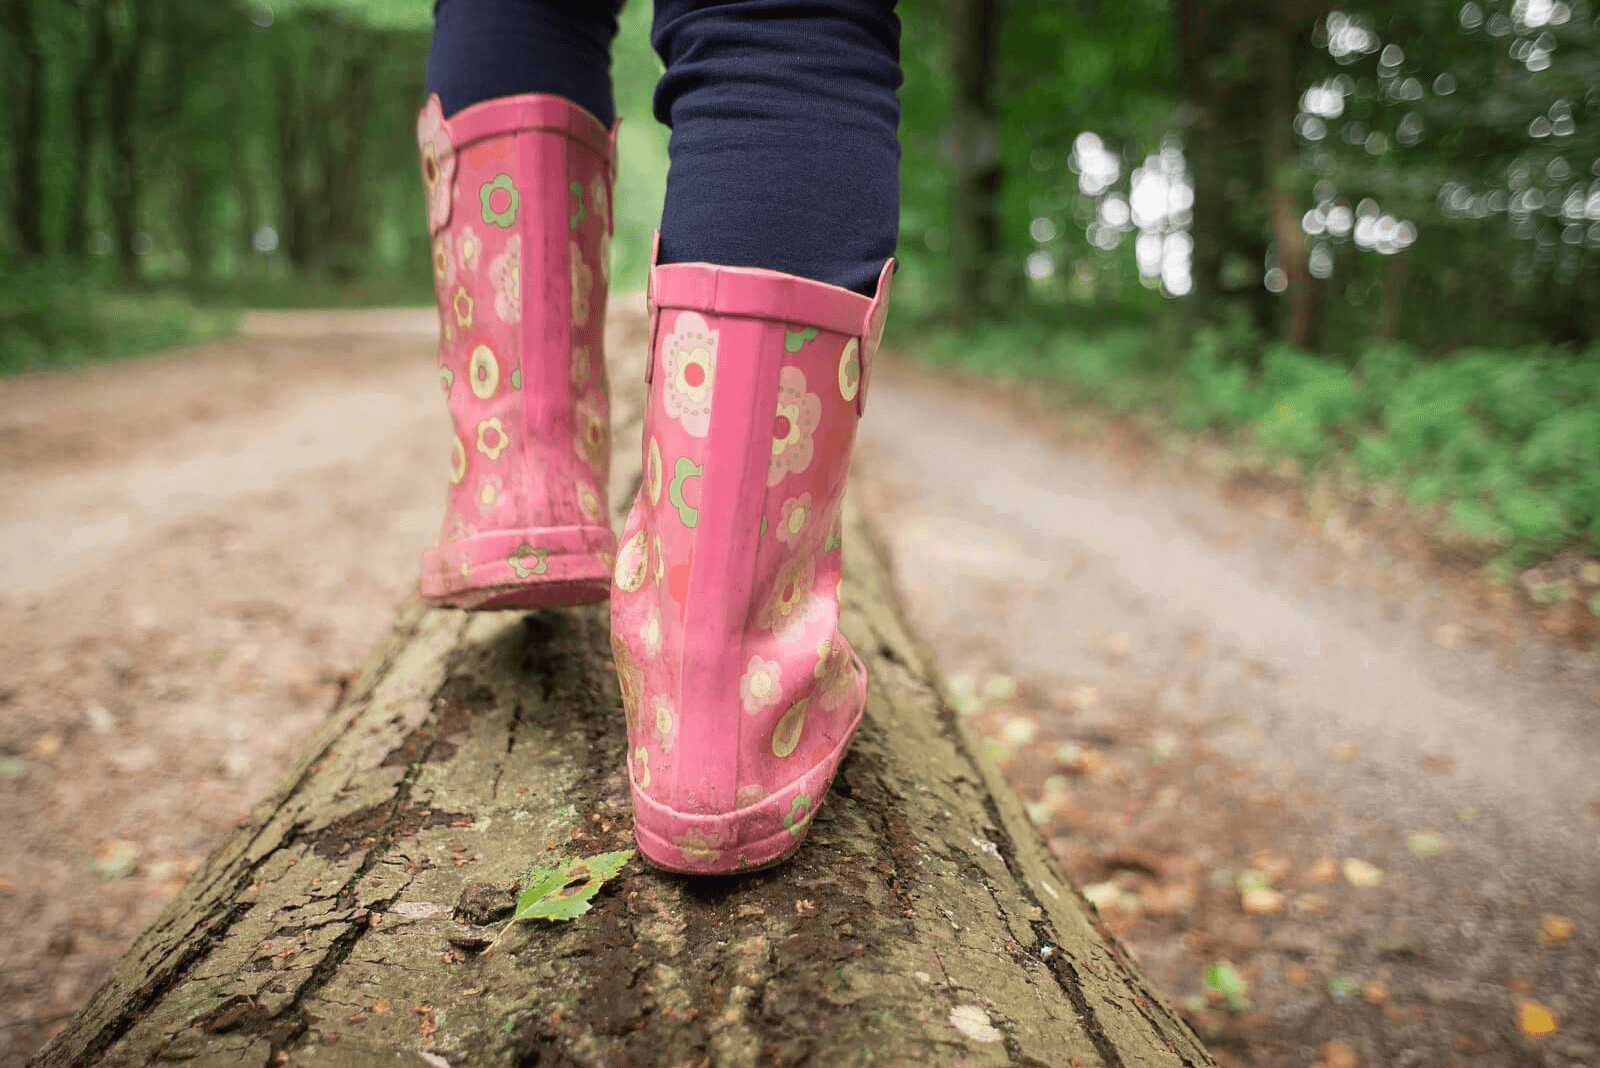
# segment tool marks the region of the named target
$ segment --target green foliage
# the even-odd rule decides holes
[[[414,134],[431,23],[430,5],[387,0],[18,0],[26,19],[0,37],[0,96],[18,105],[0,111],[0,351],[0,371],[143,352],[203,339],[228,329],[238,307],[319,307],[432,303],[429,245]],[[618,289],[643,286],[650,231],[659,217],[666,167],[666,131],[649,118],[651,93],[660,70],[648,43],[649,5],[634,4],[623,13],[614,66],[619,111],[631,118],[621,129],[612,282]],[[28,57],[39,62],[40,77],[29,75]]]
[[[1350,361],[1269,344],[1251,361],[1248,329],[1201,328],[1188,346],[1174,353],[1150,331],[1127,327],[1090,329],[1065,317],[1035,317],[963,333],[936,330],[918,347],[929,356],[987,374],[1057,382],[1090,402],[1113,410],[1159,412],[1187,431],[1242,432],[1252,448],[1268,457],[1291,457],[1306,471],[1334,462],[1347,463],[1365,480],[1395,486],[1417,506],[1440,505],[1451,534],[1496,554],[1502,567],[1518,566],[1568,548],[1600,549],[1600,365],[1600,345],[1580,354],[1547,348],[1467,351],[1430,360],[1406,345],[1383,341],[1364,348]]]
[[[615,237],[613,241],[611,283],[614,291],[644,288],[652,234],[660,218],[668,166],[668,129],[654,121],[651,110],[653,91],[662,68],[649,43],[650,4],[627,4],[619,17],[619,34],[614,46],[613,71],[616,108],[623,121],[618,133],[616,194],[613,201]]]
[[[81,363],[109,354],[138,355],[211,339],[230,333],[236,326],[237,312],[202,306],[183,293],[121,288],[92,277],[77,277],[61,271],[37,270],[13,272],[0,289],[0,374]]]

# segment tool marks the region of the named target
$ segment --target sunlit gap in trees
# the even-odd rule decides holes
[[[1301,217],[1308,273],[1321,280],[1352,267],[1336,253],[1342,247],[1391,257],[1417,242],[1421,226],[1409,216],[1429,217],[1432,199],[1445,220],[1504,218],[1510,234],[1527,248],[1512,273],[1530,278],[1536,258],[1548,259],[1566,249],[1557,275],[1571,276],[1578,250],[1600,248],[1600,158],[1586,169],[1559,154],[1562,146],[1588,156],[1577,140],[1580,113],[1600,107],[1600,85],[1592,84],[1585,99],[1573,100],[1571,86],[1550,79],[1560,72],[1558,45],[1581,57],[1587,6],[1560,0],[1467,0],[1454,13],[1466,41],[1477,37],[1534,77],[1528,87],[1549,86],[1534,98],[1534,113],[1510,118],[1511,129],[1525,132],[1528,147],[1494,176],[1445,175],[1420,202],[1412,188],[1394,181],[1389,160],[1409,160],[1407,150],[1441,152],[1429,138],[1431,122],[1449,134],[1462,107],[1489,107],[1479,99],[1491,86],[1463,71],[1419,69],[1399,41],[1382,41],[1371,20],[1359,14],[1333,10],[1316,26],[1312,43],[1349,71],[1316,80],[1301,94],[1294,125],[1300,149],[1298,165],[1313,204]],[[1070,163],[1079,187],[1073,214],[1091,248],[1109,252],[1120,248],[1125,235],[1134,234],[1135,257],[1142,283],[1171,297],[1191,292],[1193,182],[1177,135],[1164,137],[1160,149],[1127,172],[1127,157],[1137,149],[1109,144],[1096,132],[1083,131],[1074,140]],[[1028,227],[1036,248],[1026,257],[1027,274],[1038,283],[1058,273],[1059,221],[1040,213]],[[1271,292],[1286,292],[1290,281],[1274,243],[1255,277]],[[1495,113],[1529,99],[1524,89],[1510,96],[1498,74]],[[1034,169],[1049,169],[1048,152],[1035,149]]]
[[[1177,138],[1169,137],[1130,174],[1126,194],[1116,187],[1122,175],[1122,163],[1097,134],[1085,131],[1076,137],[1068,165],[1078,176],[1079,191],[1091,208],[1086,235],[1092,246],[1108,251],[1119,247],[1125,234],[1136,232],[1135,251],[1141,279],[1146,286],[1159,287],[1168,295],[1183,296],[1192,289],[1191,266],[1193,242],[1188,231],[1191,224],[1194,192]],[[1029,277],[1039,282],[1053,275],[1057,268],[1055,256],[1047,247],[1032,251],[1025,264]],[[1058,235],[1055,221],[1042,215],[1032,220],[1030,234],[1038,244],[1048,246]]]

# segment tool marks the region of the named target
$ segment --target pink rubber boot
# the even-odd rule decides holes
[[[552,607],[605,600],[616,543],[608,520],[609,406],[603,346],[611,222],[614,135],[589,113],[558,95],[528,94],[478,103],[445,120],[438,97],[431,97],[417,120],[440,320],[440,375],[455,432],[442,540],[423,554],[420,592],[434,605],[474,609]]]
[[[882,269],[876,300],[833,286],[771,271],[687,263],[654,266],[650,278],[652,336],[644,433],[644,481],[624,528],[612,593],[612,641],[628,720],[629,764],[638,846],[651,864],[680,873],[731,873],[775,864],[799,846],[863,712],[867,689],[866,670],[838,629],[842,499],[871,357],[881,333],[893,265]]]

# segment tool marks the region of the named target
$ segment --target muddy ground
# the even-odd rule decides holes
[[[893,545],[908,602],[971,715],[1065,866],[1227,1065],[1494,1065],[1600,1066],[1600,673],[1595,656],[1384,532],[1304,509],[1283,491],[1210,478],[1103,421],[1066,418],[1018,387],[979,386],[886,359],[874,379],[855,482]],[[238,340],[163,357],[0,381],[0,842],[0,1065],[18,1065],[78,1008],[197,862],[267,788],[386,630],[438,520],[448,454],[427,312],[257,315]]]

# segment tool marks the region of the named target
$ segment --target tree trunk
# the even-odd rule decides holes
[[[1309,246],[1301,224],[1302,214],[1295,186],[1293,168],[1296,156],[1294,121],[1299,102],[1294,79],[1294,59],[1300,44],[1296,23],[1290,19],[1286,4],[1281,6],[1266,47],[1267,95],[1265,148],[1266,186],[1269,202],[1270,224],[1278,264],[1286,274],[1288,311],[1284,323],[1284,336],[1291,346],[1313,348],[1318,334],[1318,299],[1314,290],[1318,282],[1309,272]]]
[[[81,261],[87,254],[91,191],[95,188],[96,98],[111,49],[111,31],[107,0],[87,0],[86,7],[90,44],[74,83],[72,98],[74,165],[71,171],[77,184],[76,194],[67,198],[63,248],[69,257]]]
[[[299,274],[311,266],[313,235],[311,221],[312,196],[305,190],[306,135],[303,128],[308,118],[303,112],[307,104],[301,96],[309,91],[299,85],[300,79],[287,50],[279,54],[275,66],[278,183],[280,207],[279,216],[280,247],[292,269]]]
[[[43,224],[43,148],[47,101],[43,54],[38,37],[31,0],[8,0],[6,7],[6,32],[20,58],[19,68],[5,80],[9,83],[12,175],[10,207],[13,227],[23,258],[41,258],[47,252]]]
[[[389,641],[275,790],[204,864],[79,1016],[33,1061],[36,1067],[173,1063],[261,1066],[716,1066],[722,1068],[865,1065],[1198,1068],[1214,1064],[1057,870],[1043,843],[956,714],[893,589],[884,549],[852,505],[847,515],[844,626],[873,675],[868,715],[802,850],[782,868],[736,880],[660,876],[634,860],[576,921],[516,928],[493,953],[481,951],[507,913],[519,875],[529,864],[631,846],[625,734],[604,606],[548,612],[467,614],[407,607]],[[618,373],[619,459],[623,486],[638,486],[640,375]]]
[[[354,52],[343,57],[333,105],[327,109],[325,125],[331,135],[318,160],[321,178],[319,202],[324,214],[324,228],[330,253],[326,265],[336,278],[351,278],[367,267],[371,212],[368,206],[373,191],[365,185],[366,153],[370,138],[366,135],[376,104],[376,59],[367,40],[358,38]]]
[[[249,274],[256,263],[255,232],[260,222],[259,193],[245,138],[234,138],[231,145],[229,165],[238,205],[238,232],[235,239],[237,260],[241,267],[238,273]],[[261,75],[259,65],[247,49],[236,61],[240,68],[240,76],[229,81],[229,112],[239,129],[244,129],[251,104],[246,101],[245,94],[255,92],[252,88]]]
[[[1001,21],[1000,0],[948,0],[954,98],[948,138],[955,174],[951,195],[952,217],[951,251],[955,285],[955,316],[958,322],[967,322],[1000,303],[1001,195],[1004,166],[999,143],[999,120],[995,92],[998,73],[998,39]]]
[[[139,215],[142,202],[141,159],[135,122],[141,79],[154,12],[152,0],[129,0],[125,7],[128,25],[125,36],[109,65],[107,76],[108,129],[112,163],[109,203],[114,245],[120,270],[127,279],[136,279],[140,272],[140,261],[136,243]]]
[[[1384,278],[1381,301],[1378,335],[1387,340],[1392,340],[1397,336],[1403,307],[1410,255],[1408,251],[1403,250],[1388,257]]]
[[[1189,113],[1189,124],[1185,134],[1185,152],[1193,188],[1191,236],[1194,243],[1191,260],[1192,289],[1185,309],[1191,324],[1220,318],[1221,273],[1228,211],[1224,143],[1226,133],[1222,121],[1226,88],[1222,80],[1207,76],[1206,61],[1214,56],[1208,31],[1215,18],[1209,18],[1204,0],[1174,0],[1171,9],[1171,39],[1179,91]]]

